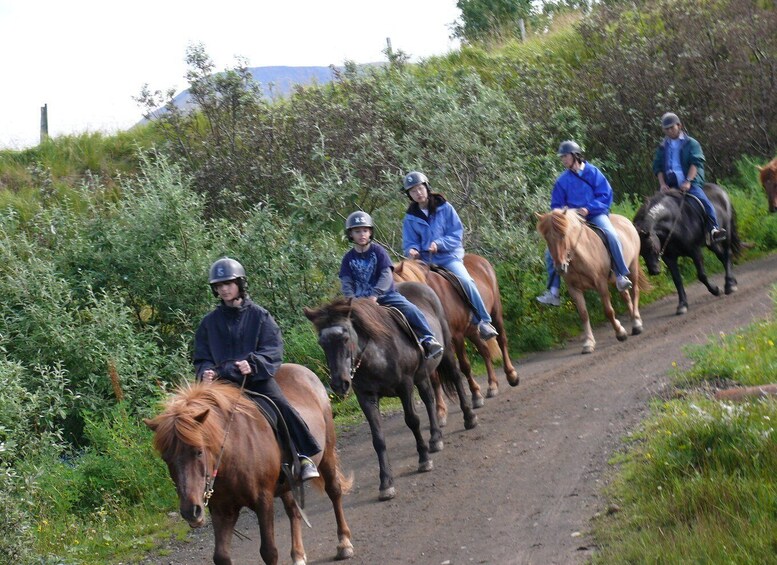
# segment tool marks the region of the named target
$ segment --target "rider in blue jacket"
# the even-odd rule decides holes
[[[630,272],[624,260],[621,244],[617,234],[609,218],[609,213],[613,198],[613,191],[608,181],[599,169],[584,159],[580,146],[575,141],[567,140],[560,144],[558,152],[566,171],[557,178],[551,196],[551,209],[573,208],[589,222],[597,226],[605,233],[614,263],[616,276],[616,287],[620,293],[631,288],[632,284],[628,277]],[[546,304],[558,305],[558,293],[555,297],[555,302],[551,302],[553,288],[551,284],[559,279],[551,260],[547,262],[548,253],[546,249],[546,262],[548,266],[549,290],[536,300]]]
[[[474,309],[475,321],[481,339],[486,340],[496,337],[498,333],[492,324],[492,320],[473,279],[464,266],[463,225],[454,207],[440,194],[431,192],[428,179],[422,172],[410,172],[404,178],[403,191],[411,201],[403,222],[403,251],[405,256],[411,259],[420,259],[428,263],[438,265],[449,270],[458,278]]]
[[[417,306],[396,290],[393,279],[393,266],[385,248],[373,240],[374,223],[370,215],[362,211],[357,211],[350,214],[346,220],[345,231],[353,246],[343,257],[339,274],[342,292],[345,297],[368,298],[383,306],[396,308],[403,313],[423,348],[427,359],[441,356],[444,348],[436,339],[423,313]]]

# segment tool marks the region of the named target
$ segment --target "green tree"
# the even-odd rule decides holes
[[[513,37],[520,37],[519,19],[527,20],[534,10],[532,0],[457,0],[457,6],[461,11],[461,19],[453,27],[454,36],[470,43],[484,39],[490,36]]]

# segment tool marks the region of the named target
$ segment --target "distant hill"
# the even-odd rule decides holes
[[[260,84],[264,95],[269,98],[276,97],[286,97],[296,85],[325,84],[333,80],[333,71],[330,67],[310,66],[297,67],[285,66],[268,66],[264,67],[254,67],[248,69],[255,81]],[[175,96],[173,101],[177,108],[186,108],[192,100],[188,88]]]

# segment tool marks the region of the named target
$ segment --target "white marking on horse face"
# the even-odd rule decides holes
[[[655,220],[663,213],[667,210],[666,206],[661,202],[660,202],[650,208],[648,212],[648,216],[654,220]]]

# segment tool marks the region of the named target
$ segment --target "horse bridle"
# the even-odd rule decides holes
[[[236,398],[236,399],[230,411],[230,417],[227,423],[222,444],[212,473],[207,476],[204,493],[203,492],[204,507],[207,507],[214,491],[214,485],[225,448],[227,440],[236,411],[236,407],[244,391],[247,377],[244,373],[239,395]],[[202,452],[207,453],[205,449]]]

